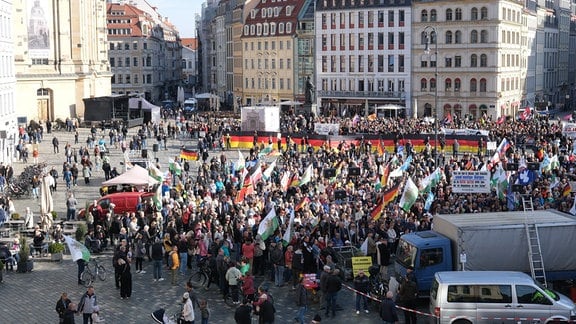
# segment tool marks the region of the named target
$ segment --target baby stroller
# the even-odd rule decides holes
[[[177,324],[180,317],[180,313],[178,313],[174,314],[170,316],[169,317],[164,308],[160,308],[152,313],[151,314],[152,319],[157,323],[164,324]]]

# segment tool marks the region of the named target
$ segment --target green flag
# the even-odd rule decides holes
[[[408,212],[415,202],[417,198],[419,193],[418,188],[409,176],[404,188],[403,194],[400,200],[400,206],[404,211]]]
[[[279,227],[279,223],[277,217],[274,206],[272,207],[270,211],[264,219],[260,222],[257,233],[261,236],[262,240],[266,240],[266,239],[274,234],[275,230]]]

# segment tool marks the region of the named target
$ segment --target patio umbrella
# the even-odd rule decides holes
[[[304,103],[297,101],[283,101],[278,104],[280,105],[285,105],[292,106],[297,105],[301,105]]]
[[[46,176],[42,178],[41,189],[41,224],[43,228],[47,230],[51,227],[52,223],[52,217],[51,213],[53,210],[53,200],[52,195],[50,189],[50,182],[55,180],[50,180],[51,177]]]

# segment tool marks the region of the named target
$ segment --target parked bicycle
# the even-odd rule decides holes
[[[213,270],[210,265],[210,258],[206,256],[199,259],[198,264],[198,269],[190,276],[189,281],[193,286],[198,287],[202,286],[207,287],[212,277]]]
[[[100,264],[96,258],[92,258],[89,262],[87,262],[84,270],[81,275],[81,279],[85,287],[89,287],[95,281],[96,277],[102,281],[106,280],[107,272],[104,266]]]

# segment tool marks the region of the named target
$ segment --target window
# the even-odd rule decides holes
[[[445,60],[445,67],[452,67],[452,58],[450,57],[446,57]]]
[[[481,10],[481,20],[487,20],[488,18],[488,11],[487,7],[482,7]]]
[[[286,25],[286,33],[288,34],[292,32],[292,24],[291,22],[287,22]]]
[[[132,48],[133,46],[133,50],[137,50],[138,48],[138,43],[136,42],[134,42]]]
[[[462,10],[461,8],[457,8],[456,10],[455,8],[455,20],[457,21],[461,21],[462,19]]]
[[[137,57],[133,57],[133,66],[136,67],[138,66],[138,59]]]
[[[116,58],[112,57],[109,59],[110,65],[111,67],[115,67],[115,59]]]
[[[427,22],[428,20],[428,11],[426,10],[422,10],[421,13],[421,22]]]
[[[430,20],[431,22],[435,22],[437,19],[437,13],[436,9],[432,9],[430,12]]]
[[[421,91],[426,91],[427,89],[427,80],[424,78],[422,78],[420,83]]]
[[[125,43],[124,45],[124,49],[126,50],[130,50],[130,44],[129,43]]]
[[[128,84],[132,83],[131,82],[131,77],[128,73],[126,76],[125,74],[125,82]]]
[[[112,75],[111,82],[111,84],[115,84],[116,82],[116,80],[115,75]]]
[[[448,285],[448,294],[447,301],[450,303],[501,303],[503,304],[512,302],[512,290],[510,285]]]
[[[473,43],[478,43],[478,32],[476,30],[472,30],[470,36],[470,42]]]
[[[430,249],[423,249],[420,254],[420,267],[426,267],[442,263],[443,261],[443,250],[440,248],[432,248]]]
[[[453,19],[453,13],[452,9],[447,9],[446,12],[446,21],[452,21]]]
[[[480,78],[480,87],[479,91],[482,92],[487,92],[487,83],[486,79],[482,78],[481,80]]]
[[[145,49],[149,48],[147,47],[147,43],[145,41],[143,44],[143,49],[147,50]]]
[[[146,66],[149,67],[151,66],[151,57],[149,56],[147,56],[146,61]]]
[[[481,33],[480,42],[483,43],[488,43],[488,34],[487,30],[482,30]]]
[[[451,44],[452,42],[452,37],[453,35],[451,31],[447,31],[445,34],[445,43],[447,44]]]
[[[394,55],[388,55],[388,72],[394,72],[394,63],[395,65],[394,58],[395,58]]]
[[[454,89],[456,92],[460,91],[461,85],[461,80],[458,78],[457,77],[454,81]]]
[[[480,67],[487,67],[487,55],[485,54],[481,54],[480,57]]]
[[[123,63],[122,58],[118,58],[117,66],[120,67],[124,66],[123,65]]]
[[[447,78],[445,81],[445,90],[447,91],[451,90],[452,86],[452,82],[450,78]]]
[[[286,61],[286,67],[287,69],[291,69],[292,68],[291,65],[291,60],[289,57]]]
[[[478,9],[475,7],[471,9],[471,20],[478,20]]]
[[[421,67],[428,67],[428,61],[426,60],[421,60]]]
[[[431,79],[430,80],[430,91],[435,91],[436,89],[437,83],[436,85],[436,80],[437,79],[433,78]]]
[[[118,84],[122,84],[123,82],[123,75],[119,74],[117,77],[117,82]]]
[[[455,56],[454,61],[454,66],[457,67],[461,67],[461,56]]]
[[[518,303],[527,304],[551,305],[552,303],[546,296],[547,294],[536,289],[536,287],[524,285],[516,285],[515,287],[518,300]]]
[[[455,44],[461,44],[462,40],[462,32],[458,30],[458,31],[455,32]]]
[[[115,43],[111,42],[109,44],[109,50],[114,50],[115,48]]]
[[[404,55],[399,55],[398,58],[398,68],[399,66],[398,72],[404,72],[405,70],[405,59]]]
[[[134,84],[138,84],[139,82],[139,78],[138,74],[134,74],[133,77],[133,82]]]
[[[476,92],[477,90],[477,80],[474,78],[473,77],[470,81],[470,92]]]

